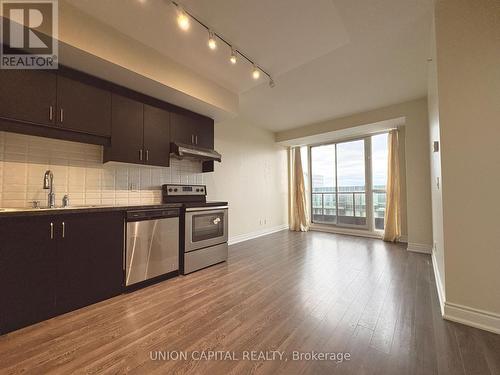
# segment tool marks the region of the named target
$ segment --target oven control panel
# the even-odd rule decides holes
[[[172,185],[168,184],[162,186],[163,194],[165,196],[206,196],[206,187],[203,185]]]

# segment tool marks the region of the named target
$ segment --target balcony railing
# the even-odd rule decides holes
[[[340,192],[312,192],[312,216],[313,222],[332,224],[343,224],[359,226],[366,226],[366,191],[358,191]],[[385,191],[381,190],[373,190],[373,200],[375,227],[377,229],[382,230],[384,226],[385,203]],[[338,193],[338,198],[335,197]]]

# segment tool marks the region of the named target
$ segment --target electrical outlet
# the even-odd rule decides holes
[[[135,192],[137,191],[137,184],[135,183],[130,183],[129,188],[130,191]]]

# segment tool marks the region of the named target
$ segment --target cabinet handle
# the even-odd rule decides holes
[[[198,145],[198,138],[196,134],[195,139],[195,144]]]
[[[54,225],[51,221],[50,226],[50,239],[52,240],[54,237]]]
[[[62,237],[64,240],[65,236],[65,222],[62,222]]]
[[[62,107],[60,110],[60,122],[63,123],[64,119],[64,110]]]
[[[49,120],[51,120],[52,122],[53,118],[53,107],[52,104],[49,108]]]
[[[192,144],[194,144],[194,136],[192,133]]]
[[[149,150],[146,150],[146,161],[149,161]]]
[[[144,160],[143,159],[143,150],[141,149],[140,148],[139,153],[140,161]]]

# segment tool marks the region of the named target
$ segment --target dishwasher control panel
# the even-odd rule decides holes
[[[179,209],[154,209],[152,210],[140,210],[128,211],[126,217],[128,221],[132,221],[145,220],[162,218],[177,217],[180,215]]]

